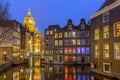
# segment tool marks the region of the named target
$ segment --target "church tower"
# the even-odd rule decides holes
[[[28,9],[28,11],[27,15],[24,19],[24,24],[25,28],[31,32],[34,32],[34,27],[35,29],[34,25],[35,25],[34,19],[31,14],[30,9]]]

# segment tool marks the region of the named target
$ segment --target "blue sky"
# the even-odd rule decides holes
[[[23,24],[24,17],[27,15],[28,8],[30,8],[35,21],[35,27],[39,29],[42,33],[43,35],[44,31],[44,28],[45,30],[48,26],[49,25],[59,24],[61,26],[59,27],[64,27],[66,24],[68,19],[72,19],[73,23],[76,25],[78,25],[80,21],[81,18],[85,18],[88,22],[88,20],[90,16],[91,15],[96,12],[105,0],[9,0],[10,4],[10,9],[11,19],[14,19],[18,21]]]

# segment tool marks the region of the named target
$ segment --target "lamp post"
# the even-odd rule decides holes
[[[6,63],[6,51],[3,52],[4,60]]]

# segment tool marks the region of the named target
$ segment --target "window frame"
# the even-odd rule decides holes
[[[115,25],[118,23],[120,23],[120,21],[115,23],[114,22],[114,26],[113,29],[114,27],[113,31],[114,29],[113,33],[114,37],[120,37],[120,35],[118,36],[115,35]]]
[[[110,30],[109,25],[106,25],[103,27],[103,39],[109,39],[110,35],[110,31],[109,33]],[[104,34],[107,34],[107,32],[104,31],[105,27],[108,27],[108,38],[107,36],[106,38]]]
[[[103,63],[103,72],[110,73],[111,71],[111,64],[109,63]],[[105,69],[105,65],[109,65],[109,71],[106,71]]]
[[[109,16],[110,18],[109,13],[109,11],[108,11],[104,13],[103,13],[102,17],[103,15],[103,23],[105,23],[109,22]],[[108,20],[105,21],[105,16],[108,15]]]
[[[105,43],[104,45],[103,43],[103,58],[105,59],[109,59],[110,57],[110,48],[109,43]],[[105,51],[105,45],[108,45],[109,48],[108,53],[109,57],[104,56],[106,55],[104,49]]]
[[[120,45],[120,43],[114,43],[114,60],[120,60],[120,58],[119,59],[116,56],[117,54],[116,51],[115,51],[116,49],[115,49],[115,44],[119,44]],[[120,51],[119,52],[120,52]],[[120,53],[119,53],[120,54]]]

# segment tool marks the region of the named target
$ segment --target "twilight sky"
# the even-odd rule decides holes
[[[73,23],[76,25],[78,25],[80,21],[81,18],[85,18],[88,22],[88,20],[91,14],[95,13],[99,8],[105,0],[9,0],[10,4],[10,9],[11,19],[14,19],[18,21],[23,24],[24,17],[27,15],[28,8],[32,9],[31,10],[32,16],[34,17],[35,23],[35,27],[39,29],[42,33],[43,35],[44,33],[44,28],[45,30],[48,26],[49,25],[59,24],[61,26],[59,27],[64,27],[66,24],[68,19],[72,19]]]

